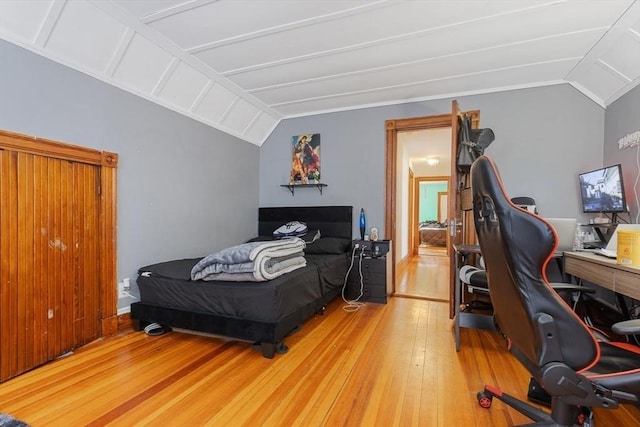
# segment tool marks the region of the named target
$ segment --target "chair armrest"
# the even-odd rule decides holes
[[[594,289],[579,285],[575,285],[564,283],[550,283],[551,287],[557,292],[574,292],[591,293],[591,294],[596,292]]]
[[[612,325],[612,331],[619,335],[631,335],[640,334],[640,319],[634,319],[632,320],[624,321],[616,323]]]

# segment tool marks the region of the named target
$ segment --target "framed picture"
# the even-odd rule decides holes
[[[292,157],[290,179],[290,184],[301,183],[299,184],[319,183],[320,177],[320,134],[316,133],[314,134],[305,134],[292,137]]]

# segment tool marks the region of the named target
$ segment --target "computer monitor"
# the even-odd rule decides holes
[[[621,165],[618,164],[587,172],[580,173],[579,176],[583,212],[588,213],[612,213],[612,222],[615,222],[618,213],[623,213],[627,211],[627,205],[624,193]]]

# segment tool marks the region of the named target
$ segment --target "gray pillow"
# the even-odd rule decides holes
[[[348,252],[352,243],[350,239],[331,237],[321,237],[312,243],[308,243],[304,250],[305,254],[340,254]]]

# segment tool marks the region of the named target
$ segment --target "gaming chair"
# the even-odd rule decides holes
[[[509,350],[552,398],[550,414],[488,385],[477,395],[480,405],[488,408],[494,396],[538,423],[530,425],[551,426],[593,425],[591,407],[616,408],[619,402],[640,404],[640,348],[627,343],[607,342],[597,338],[548,283],[545,270],[557,245],[557,236],[552,226],[539,216],[516,207],[506,194],[494,163],[486,156],[481,156],[471,165],[471,179],[475,228],[487,270],[488,283],[496,322],[508,341]],[[640,321],[628,321],[617,327],[629,332],[640,333]]]

